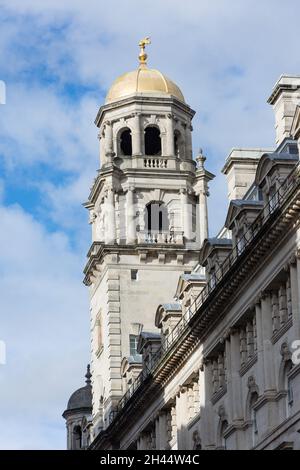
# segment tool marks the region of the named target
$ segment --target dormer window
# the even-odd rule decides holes
[[[130,335],[129,337],[130,347],[130,356],[135,356],[137,354],[138,336],[134,335]]]
[[[215,269],[212,269],[210,273],[209,283],[210,289],[214,289],[214,288],[216,285],[217,281]]]
[[[236,240],[237,252],[239,256],[243,251],[245,247],[245,239],[243,230],[240,230],[237,235]]]
[[[278,207],[279,199],[279,195],[276,189],[275,185],[270,189],[269,196],[269,205],[270,213],[273,213],[276,209]]]

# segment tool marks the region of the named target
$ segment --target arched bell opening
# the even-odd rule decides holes
[[[160,130],[155,126],[148,126],[145,130],[145,155],[150,156],[159,156],[162,154],[162,150],[161,137]]]

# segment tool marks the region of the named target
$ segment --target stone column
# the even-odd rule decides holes
[[[176,398],[176,406],[177,428],[177,438],[178,450],[187,450],[187,434],[188,412],[188,398],[187,387],[182,387]]]
[[[167,448],[168,441],[167,440],[168,435],[167,434],[167,413],[163,410],[161,410],[158,415],[158,416],[156,420],[156,449],[161,450],[166,450]]]
[[[182,229],[184,233],[185,238],[186,238],[188,242],[191,238],[191,220],[190,207],[189,202],[188,193],[186,189],[182,189],[180,192],[181,198],[182,221]]]
[[[105,154],[105,142],[103,129],[98,135],[100,151],[100,165],[104,164],[106,159]]]
[[[116,235],[115,211],[115,196],[113,188],[109,188],[107,192],[106,203],[105,201],[106,208],[105,241],[106,244],[111,244],[115,243]]]
[[[186,153],[185,151],[186,157],[186,158],[191,159],[192,159],[193,155],[192,150],[192,131],[193,129],[190,123],[187,123],[186,126],[186,130],[185,135],[186,133],[185,140],[185,145]]]
[[[71,450],[72,442],[71,437],[72,435],[71,430],[71,426],[68,422],[67,424],[67,449],[70,450]]]
[[[106,159],[108,163],[112,163],[113,158],[114,154],[113,149],[113,136],[112,125],[110,121],[106,121],[105,124],[105,153]]]
[[[133,156],[138,156],[142,155],[141,131],[140,124],[140,116],[137,112],[134,116],[133,120],[132,137],[132,152]]]
[[[208,230],[208,215],[207,200],[208,192],[203,189],[199,191],[198,200],[198,219],[199,229],[200,245],[201,247],[205,239],[207,239],[209,235]]]
[[[137,450],[147,450],[147,435],[146,437],[145,433],[141,433],[138,440],[137,445]]]
[[[269,292],[263,292],[261,296],[262,332],[263,346],[264,368],[265,387],[265,391],[274,391],[276,387],[273,351],[273,345],[271,339],[273,334],[272,315],[271,297]],[[259,326],[257,326],[257,330],[260,330]]]
[[[212,405],[211,401],[212,395],[212,362],[208,360],[200,367],[199,385],[200,389],[200,408],[202,415],[200,422],[201,428],[201,438],[203,445],[203,449],[211,449],[215,448],[214,421],[214,414]]]
[[[242,400],[241,379],[239,374],[240,368],[240,337],[238,329],[232,329],[230,332],[230,341],[227,340],[226,343],[230,342],[229,343],[230,357],[230,365],[231,373],[227,374],[231,376],[231,381],[229,393],[229,396],[231,396],[231,400],[232,418],[233,422],[239,422],[243,420],[243,405]]]
[[[134,189],[133,187],[129,187],[126,194],[126,240],[127,244],[131,244],[136,242],[136,231],[134,197]]]
[[[263,350],[264,346],[263,335],[263,328],[262,324],[263,324],[262,316],[261,301],[260,297],[257,297],[255,301],[256,322],[257,328],[257,349],[258,365],[261,372],[260,374],[263,391],[265,389],[264,368],[264,357]]]
[[[167,156],[175,156],[174,136],[174,127],[173,118],[172,114],[168,114],[166,118],[166,122],[167,146]]]

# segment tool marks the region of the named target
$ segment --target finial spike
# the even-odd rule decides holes
[[[139,58],[140,66],[143,65],[147,65],[147,55],[145,52],[145,46],[151,44],[151,38],[149,37],[144,37],[139,43],[140,51]]]
[[[201,147],[199,150],[198,156],[196,158],[197,165],[198,169],[204,170],[204,164],[206,160],[206,158],[204,154],[203,155],[203,150]]]
[[[87,367],[87,371],[85,377],[87,379],[86,382],[87,385],[91,385],[91,378],[92,376],[90,372],[90,364],[88,364]]]

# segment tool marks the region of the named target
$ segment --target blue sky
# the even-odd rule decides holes
[[[0,79],[7,83],[7,104],[0,107],[0,337],[7,345],[7,366],[0,366],[0,420],[0,448],[25,449],[65,448],[65,429],[61,414],[72,391],[83,384],[85,368],[89,358],[89,319],[88,292],[82,284],[82,271],[90,241],[90,229],[87,223],[87,215],[81,205],[85,200],[99,164],[97,133],[93,121],[111,83],[119,75],[136,67],[138,51],[137,44],[141,37],[151,34],[152,44],[149,48],[149,65],[159,69],[172,78],[181,88],[187,101],[197,112],[194,122],[194,155],[201,145],[207,157],[207,168],[218,176],[210,187],[210,229],[213,234],[223,223],[226,211],[226,179],[219,173],[231,147],[274,147],[274,124],[273,113],[266,100],[281,73],[300,74],[299,37],[300,6],[298,0],[187,0],[153,0],[149,2],[112,0],[108,3],[101,0],[0,0]]]

